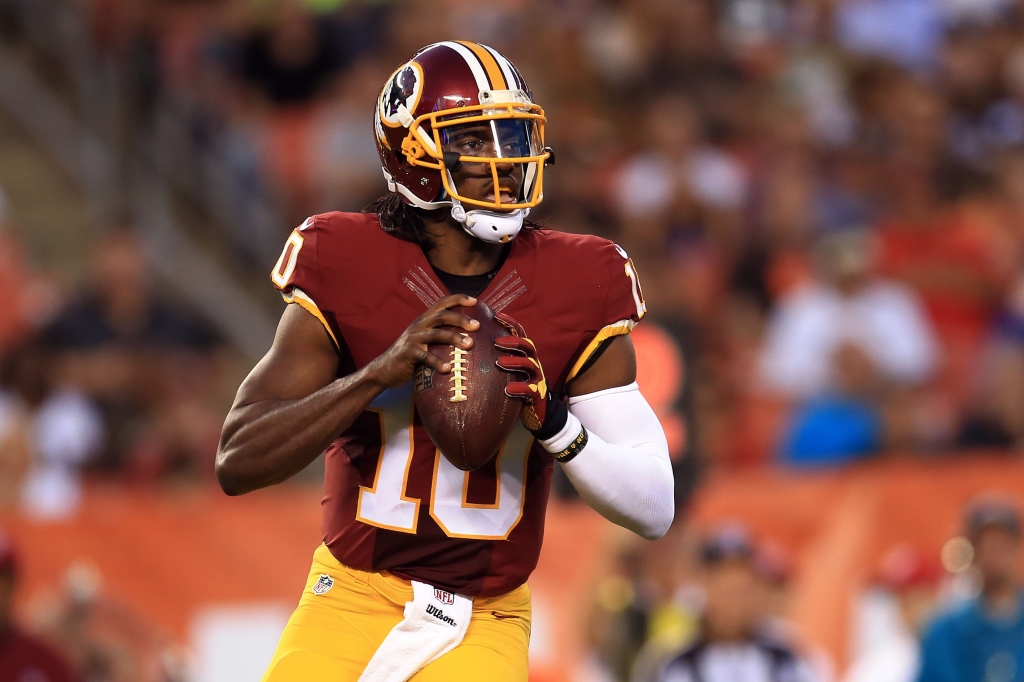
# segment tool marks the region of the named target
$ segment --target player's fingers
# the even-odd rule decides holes
[[[452,368],[452,364],[440,358],[424,348],[424,357],[419,361],[433,370],[442,374],[447,374]]]
[[[448,329],[433,328],[425,331],[421,337],[421,342],[427,345],[450,345],[465,349],[472,346],[472,339],[463,333]]]
[[[494,345],[501,350],[515,352],[525,355],[533,355],[535,351],[533,344],[527,339],[515,336],[508,336],[504,337],[499,337],[494,341]]]
[[[434,303],[426,312],[424,316],[429,316],[436,312],[458,306],[472,306],[476,304],[477,299],[463,294],[455,294],[443,298]]]
[[[509,315],[503,312],[497,312],[495,315],[496,320],[510,331],[512,334],[523,337],[527,336],[523,327],[513,318]]]
[[[506,386],[505,391],[506,395],[513,398],[518,398],[528,402],[532,402],[536,394],[530,389],[528,384],[524,382],[511,382]]]
[[[437,311],[424,321],[428,327],[451,326],[458,327],[467,331],[474,331],[478,329],[480,325],[478,321],[463,314],[446,309]]]
[[[506,371],[525,374],[528,378],[532,379],[540,374],[537,367],[529,358],[518,356],[503,356],[494,362],[500,368]]]

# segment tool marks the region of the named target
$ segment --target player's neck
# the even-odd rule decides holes
[[[424,248],[424,252],[431,265],[440,270],[455,275],[481,275],[494,270],[502,259],[506,245],[485,242],[470,235],[450,217],[445,220],[437,222],[428,222],[426,226],[432,238],[432,246]]]

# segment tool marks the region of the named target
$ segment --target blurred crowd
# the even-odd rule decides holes
[[[82,0],[97,49],[120,66],[135,126],[155,125],[162,107],[181,102],[193,141],[220,155],[244,188],[237,207],[268,198],[285,209],[279,237],[313,211],[358,210],[385,191],[369,125],[373,102],[386,74],[426,42],[455,36],[472,37],[502,50],[521,67],[548,116],[547,139],[559,155],[538,217],[553,229],[595,232],[619,241],[639,265],[652,323],[668,334],[687,371],[663,391],[670,413],[687,415],[675,431],[676,455],[691,451],[693,462],[726,466],[778,461],[794,466],[829,466],[886,453],[911,455],[1016,448],[1024,436],[1024,3],[1013,0],[571,0],[503,3],[312,0]],[[58,470],[83,462],[147,477],[183,466],[201,468],[218,420],[198,403],[213,375],[213,336],[152,296],[130,229],[113,229],[97,246],[89,294],[70,298],[24,347],[3,349],[8,361],[0,424],[27,410],[85,434],[33,482],[60,487]],[[251,270],[263,276],[273,256],[253,254],[246,235],[228,235]],[[129,356],[96,351],[132,347]],[[62,429],[45,427],[53,442]]]
[[[182,477],[212,478],[213,459],[226,402],[222,382],[232,360],[215,332],[185,306],[162,296],[148,276],[148,257],[134,232],[128,227],[113,228],[94,243],[83,282],[61,282],[58,276],[32,268],[16,236],[0,224],[0,278],[9,301],[0,317],[0,511],[18,509],[32,517],[58,520],[76,512],[81,498],[83,477],[94,476],[142,484]]]
[[[15,605],[18,588],[24,577],[17,550],[4,535],[0,534],[0,682],[184,682],[187,678],[188,655],[179,647],[175,646],[170,636],[107,593],[95,568],[88,563],[78,562],[68,568],[62,585],[51,593],[37,597],[31,609],[32,617],[21,619]]]
[[[965,510],[961,536],[948,540],[940,556],[931,556],[909,542],[888,549],[862,589],[855,594],[848,662],[840,669],[789,623],[793,607],[792,580],[798,567],[791,550],[769,538],[755,538],[742,523],[681,532],[669,549],[666,545],[624,545],[596,587],[589,617],[587,682],[965,682],[971,680],[1020,680],[1024,674],[1024,595],[1021,572],[1021,511],[1011,499],[990,493],[977,497]]]
[[[600,234],[620,242],[638,266],[650,314],[636,332],[641,387],[662,418],[679,467],[732,467],[774,462],[794,468],[839,466],[872,457],[1011,452],[1024,445],[1024,0],[436,0],[66,0],[81,7],[97,50],[119,69],[132,127],[156,127],[168,106],[184,117],[193,143],[219,157],[238,182],[230,200],[241,214],[263,200],[283,208],[278,243],[310,213],[360,209],[386,191],[371,133],[372,106],[386,77],[420,47],[436,40],[465,37],[496,47],[520,67],[548,118],[546,142],[558,153],[537,218],[552,229]],[[16,507],[47,519],[73,513],[83,477],[93,475],[140,483],[210,477],[220,423],[237,380],[234,355],[207,324],[151,281],[148,253],[127,220],[109,226],[83,257],[84,276],[75,283],[36,268],[0,211],[0,280],[9,304],[0,307],[0,509]],[[785,549],[733,527],[702,536],[684,527],[659,550],[626,548],[597,590],[590,635],[594,680],[716,681],[708,670],[730,669],[723,647],[744,661],[768,660],[792,682],[828,680],[831,672],[788,631],[783,618],[794,561]],[[999,593],[1018,551],[1019,521],[965,524],[967,561],[937,567],[911,547],[894,547],[879,568],[876,589],[862,604],[864,621],[846,682],[909,682],[921,662],[917,639],[935,609],[961,594],[964,582]],[[259,250],[249,235],[224,228],[242,266],[264,278],[277,255]],[[952,626],[925,639],[924,655],[945,653]],[[19,18],[0,0],[0,30],[17,38]],[[980,528],[1006,530],[987,553]],[[1000,669],[983,679],[1014,681],[1021,673]]]
[[[669,332],[684,352],[688,382],[673,398],[690,413],[688,444],[698,461],[729,465],[779,460],[795,466],[833,465],[885,452],[914,454],[1016,447],[1024,435],[1024,61],[1024,5],[1014,0],[517,0],[507,3],[328,0],[79,0],[89,8],[96,44],[122,66],[140,126],[153,119],[163,102],[185,102],[192,137],[221,156],[250,193],[236,197],[240,210],[260,195],[285,207],[280,239],[310,212],[359,209],[385,191],[369,127],[372,104],[387,73],[424,44],[456,35],[492,44],[519,65],[548,116],[547,141],[559,154],[539,216],[552,229],[595,232],[620,242],[639,266],[653,320]],[[270,263],[261,255],[248,265],[261,274]],[[241,254],[252,242],[235,236]]]

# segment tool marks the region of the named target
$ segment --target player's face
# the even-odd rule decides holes
[[[465,156],[492,159],[512,159],[526,157],[534,154],[535,141],[532,124],[519,120],[509,119],[447,127],[442,130],[444,151],[458,153],[465,161],[451,173],[458,194],[468,198],[491,202],[498,196],[503,204],[519,202],[525,174],[523,163],[507,162],[495,162],[498,180],[496,188],[490,163],[476,163],[465,160]]]

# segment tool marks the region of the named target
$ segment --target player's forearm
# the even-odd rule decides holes
[[[579,435],[581,426],[587,430],[587,443],[574,458],[563,464],[563,469],[576,489],[587,503],[606,518],[648,539],[657,539],[666,533],[674,517],[674,481],[667,443],[659,421],[633,383],[629,386],[575,398],[570,402],[570,418],[562,434],[543,442],[550,451],[558,452]]]
[[[352,425],[355,420],[386,387],[376,379],[371,370],[365,369],[335,381],[305,398],[293,400],[263,400],[234,406],[226,419],[216,460],[216,474],[222,488],[230,495],[239,495],[287,480],[305,468],[339,436]]]
[[[607,519],[649,540],[659,539],[668,531],[674,517],[673,476],[670,463],[654,453],[607,443],[591,432],[589,450],[562,468],[583,499],[594,509]]]

